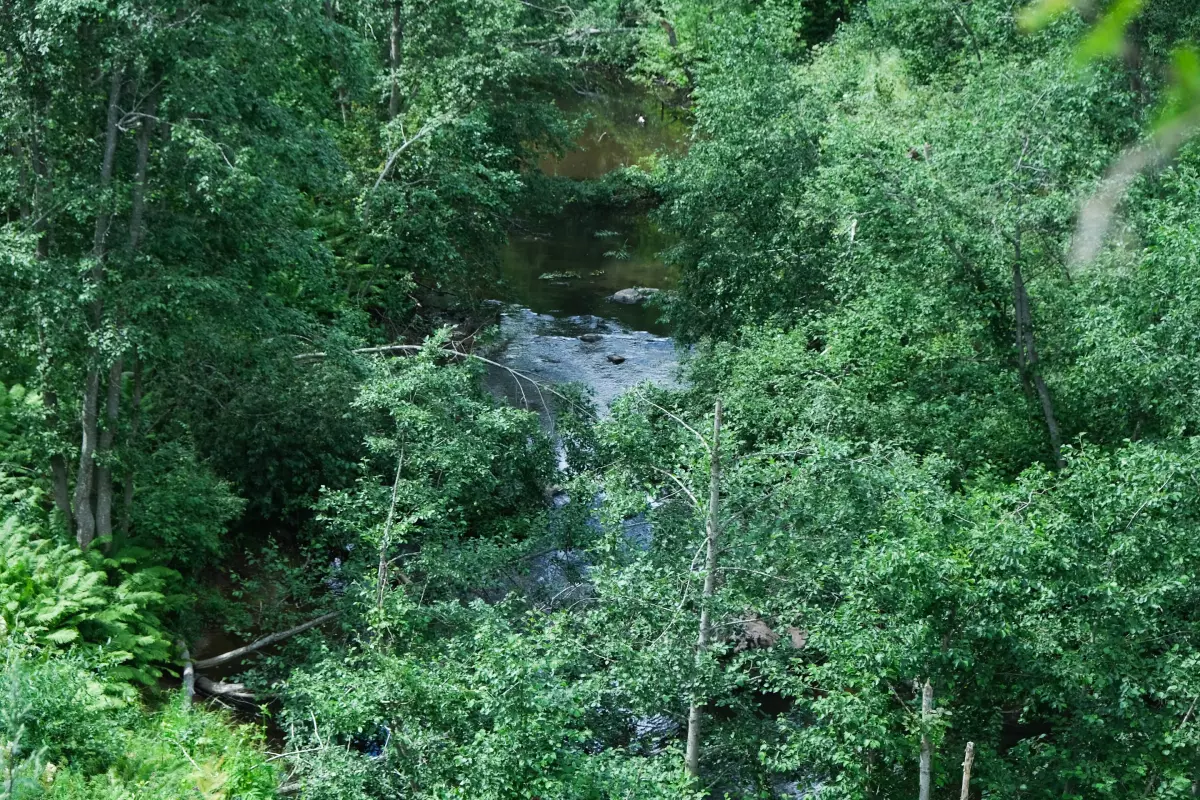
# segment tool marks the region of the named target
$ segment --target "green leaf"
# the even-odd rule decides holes
[[[1118,0],[1115,4],[1096,25],[1076,50],[1075,59],[1079,65],[1101,58],[1119,55],[1125,46],[1125,33],[1133,19],[1143,8],[1145,0]]]

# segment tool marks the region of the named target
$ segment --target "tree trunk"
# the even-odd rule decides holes
[[[932,717],[933,697],[933,688],[928,678],[924,685],[922,693],[922,708],[921,717],[922,729],[920,759],[919,790],[919,800],[929,800],[931,787],[932,745],[929,729]]]
[[[389,510],[379,548],[379,554],[377,578],[377,608],[382,608],[387,582],[387,569],[388,563],[387,554],[390,547],[390,543],[398,492],[399,483],[403,467],[405,450],[402,444],[391,493]]]
[[[1066,466],[1061,454],[1061,436],[1051,395],[1040,372],[1029,299],[1020,264],[1019,238],[1015,241],[1016,253],[1012,272],[1018,365],[1024,381],[1033,387],[1043,414],[1054,462],[1060,468]]]
[[[700,621],[697,643],[697,658],[706,650],[710,639],[710,609],[711,599],[715,592],[718,561],[719,527],[719,490],[720,472],[719,441],[722,419],[722,404],[718,399],[715,406],[713,438],[710,455],[710,492],[708,512],[706,522],[706,573],[702,596]],[[686,770],[691,779],[699,778],[699,757],[702,709],[702,704],[694,698],[689,708],[685,763]]]
[[[79,466],[74,493],[74,513],[76,521],[76,538],[80,547],[86,549],[96,537],[96,521],[92,506],[94,467],[94,458],[97,441],[97,414],[99,387],[99,372],[94,366],[88,369],[82,407],[82,434]]]
[[[114,66],[111,77],[109,99],[107,109],[104,146],[99,187],[101,205],[97,214],[94,233],[92,278],[98,285],[102,282],[103,272],[102,263],[105,252],[105,242],[111,218],[112,199],[107,196],[111,184],[117,144],[119,103],[123,74],[121,67]]]
[[[119,408],[123,370],[123,360],[119,357],[110,367],[105,408],[105,424],[99,435],[98,442],[100,461],[97,466],[96,489],[96,536],[101,537],[112,537],[113,482],[111,458],[116,431],[119,421]]]
[[[972,768],[974,757],[974,750],[975,746],[973,742],[968,742],[966,746],[965,755],[963,765],[963,772],[960,796],[960,800],[969,800],[969,788]]]
[[[660,19],[659,24],[667,35],[669,47],[673,49],[676,48],[678,43],[676,30],[673,24],[669,21],[665,19]]]
[[[110,367],[105,412],[105,426],[99,437],[100,463],[97,468],[96,505],[96,534],[100,537],[111,536],[113,531],[112,514],[114,504],[112,462],[115,437],[119,422],[119,412],[123,375],[123,358],[118,357]],[[140,245],[144,228],[145,189],[149,152],[149,139],[153,122],[147,117],[143,117],[139,127],[135,177],[132,189],[128,249],[130,260],[135,255]],[[147,113],[152,117],[155,109],[154,101],[150,100]]]
[[[399,115],[401,98],[398,73],[401,61],[401,51],[403,40],[402,7],[400,0],[394,0],[392,7],[392,17],[389,41],[390,93],[388,109],[388,115],[389,121]]]
[[[142,394],[142,366],[135,350],[134,355],[130,416],[130,444],[136,446],[140,427]],[[123,501],[122,515],[120,526],[122,533],[128,535],[131,528],[132,511],[134,499],[134,480],[135,474],[132,464],[128,458],[122,479]]]
[[[80,547],[87,548],[96,536],[96,519],[92,507],[95,471],[95,457],[98,434],[98,412],[100,373],[100,353],[94,344],[89,351],[89,362],[81,415],[81,451],[75,490],[76,537]],[[114,66],[111,78],[99,188],[101,205],[96,217],[93,243],[91,276],[94,295],[89,314],[93,333],[98,334],[103,320],[103,297],[105,242],[111,218],[111,200],[108,196],[111,185],[117,142],[119,101],[122,82],[122,69]]]
[[[156,103],[153,97],[148,102],[146,114],[140,123],[137,141],[137,158],[134,184],[132,188],[129,232],[129,249],[131,253],[137,253],[144,234],[144,213],[150,137],[154,123],[152,118],[156,111]]]

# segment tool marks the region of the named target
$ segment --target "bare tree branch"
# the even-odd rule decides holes
[[[227,663],[241,658],[283,640],[329,621],[340,615],[341,611],[335,611],[326,614],[287,630],[268,635],[240,648],[212,657],[195,662],[195,669],[205,669]]]

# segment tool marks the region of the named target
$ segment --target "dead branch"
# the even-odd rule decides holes
[[[975,752],[975,746],[973,742],[966,743],[965,756],[963,764],[962,782],[961,787],[960,800],[969,800],[969,788],[972,768]]]
[[[203,676],[195,676],[195,687],[205,695],[225,699],[255,703],[256,697],[244,684],[219,681],[214,681]]]
[[[1108,171],[1100,185],[1081,211],[1070,255],[1070,263],[1077,266],[1088,264],[1098,254],[1115,215],[1117,206],[1137,176],[1157,168],[1169,160],[1200,126],[1200,110],[1193,110],[1156,131],[1150,139],[1127,149]]]
[[[221,665],[241,658],[278,642],[322,624],[335,618],[340,615],[341,611],[335,611],[326,614],[287,630],[268,635],[240,648],[212,657],[198,661],[194,665],[196,669],[205,669]]]
[[[476,354],[451,347],[441,347],[439,352],[452,358],[471,359],[504,370],[516,379],[523,380],[534,386],[540,394],[543,388],[579,411],[587,411],[572,400],[549,385],[540,382],[526,374],[498,362]],[[348,352],[359,355],[416,355],[426,348],[421,345],[394,344],[382,346],[352,349]],[[296,362],[305,364],[321,361],[329,356],[324,351],[299,354],[293,357]],[[542,398],[543,407],[549,414],[549,409]]]

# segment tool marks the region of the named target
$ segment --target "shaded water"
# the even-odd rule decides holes
[[[650,167],[659,154],[682,152],[688,127],[665,100],[642,88],[626,82],[619,82],[594,92],[580,92],[560,100],[558,104],[563,112],[586,124],[576,140],[578,148],[558,158],[546,157],[539,166],[547,174],[579,179],[596,179],[614,170],[629,166]]]
[[[502,275],[511,300],[538,313],[559,317],[594,315],[616,320],[628,328],[666,334],[668,329],[658,322],[658,310],[644,305],[624,305],[606,300],[618,290],[631,287],[671,288],[676,282],[676,272],[664,266],[657,256],[667,241],[644,215],[631,215],[610,211],[589,210],[549,220],[537,233],[513,238],[503,254]]]
[[[499,361],[546,383],[578,382],[590,387],[602,412],[611,400],[627,388],[648,380],[663,385],[674,385],[678,357],[654,306],[618,304],[607,299],[618,290],[635,287],[671,289],[678,276],[656,256],[669,243],[643,212],[590,208],[572,208],[558,217],[534,222],[529,230],[513,236],[502,254],[503,301]],[[561,107],[584,124],[575,149],[559,158],[546,158],[539,166],[546,173],[585,181],[600,178],[614,169],[632,166],[650,168],[658,155],[682,150],[686,128],[656,96],[629,84],[619,84],[604,93],[579,94],[563,100]],[[520,403],[534,404],[528,385],[524,392],[500,369],[491,378],[492,389]],[[577,337],[597,333],[601,340],[587,343]]]

